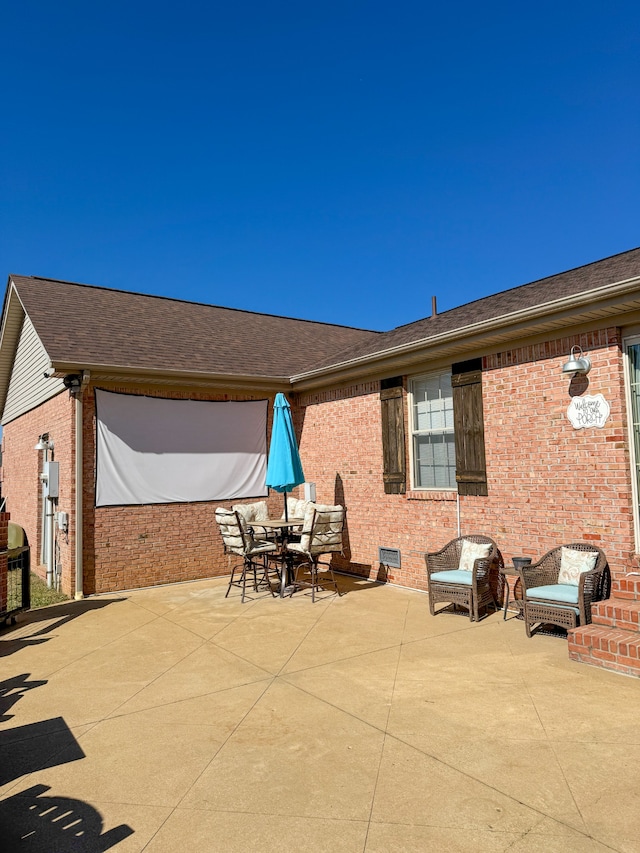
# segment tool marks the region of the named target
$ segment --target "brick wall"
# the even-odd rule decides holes
[[[460,497],[461,533],[486,532],[494,536],[506,560],[519,553],[537,557],[557,544],[574,540],[594,541],[606,550],[615,578],[635,562],[620,333],[616,328],[501,353],[484,358],[483,391],[489,497]],[[290,395],[307,480],[316,482],[318,502],[342,503],[348,507],[345,568],[363,575],[425,590],[424,551],[437,549],[456,536],[458,504],[455,492],[409,491],[404,495],[386,495],[383,490],[379,382],[370,382],[311,394]],[[90,386],[84,393],[83,583],[86,594],[226,574],[233,563],[224,553],[213,514],[217,505],[230,506],[231,502],[94,508],[95,448],[94,392]],[[4,427],[4,492],[12,519],[25,527],[31,544],[33,565],[38,567],[40,538],[38,465],[43,456],[33,449],[39,435],[47,431],[55,441],[55,457],[60,463],[60,509],[69,512],[71,544],[75,538],[73,475],[74,402],[66,392]],[[611,405],[611,416],[604,429],[574,430],[566,416],[571,392],[602,393]],[[265,393],[234,395],[190,389],[111,385],[100,386],[111,390],[185,399],[232,400],[265,399]],[[560,371],[572,345],[579,343],[592,359],[593,368],[587,380],[572,381]],[[73,593],[74,548],[59,535],[63,590]],[[403,567],[385,576],[377,561],[379,545],[401,549]],[[269,497],[274,515],[282,512],[282,494]],[[407,455],[411,431],[406,423]]]
[[[104,592],[228,574],[238,558],[225,555],[214,515],[217,506],[229,507],[239,501],[233,501],[94,508],[95,456],[95,395],[91,386],[85,392],[84,413],[84,524],[83,557],[85,593]],[[265,399],[265,393],[239,395],[190,389],[110,385],[100,383],[100,387],[108,390],[180,399],[213,400],[238,400]],[[268,499],[279,516],[282,511],[282,495],[274,494]],[[269,401],[269,433],[272,417],[272,397]]]
[[[74,402],[65,391],[3,427],[3,496],[7,499],[6,508],[11,514],[11,520],[25,528],[31,548],[31,569],[44,577],[47,569],[40,563],[41,547],[41,484],[39,479],[45,454],[34,449],[40,435],[47,432],[54,443],[54,459],[59,462],[60,494],[57,509],[68,512],[73,518],[75,496],[73,475],[74,467],[74,438],[73,423]],[[62,572],[62,589],[70,595],[74,589],[75,557],[70,538],[58,532],[57,544]]]
[[[533,557],[564,541],[592,541],[606,551],[615,578],[633,564],[634,552],[630,459],[627,447],[627,426],[620,330],[613,328],[586,335],[525,348],[486,360],[486,400],[497,402],[486,411],[488,457],[501,471],[492,484],[492,498],[496,503],[499,536],[506,536],[511,547]],[[573,394],[602,394],[611,406],[611,414],[604,428],[574,429],[565,414]],[[572,380],[560,372],[572,344],[580,344],[591,358],[593,367],[588,377]]]
[[[631,487],[626,436],[623,372],[619,330],[613,328],[590,334],[517,349],[487,357],[483,365],[483,395],[489,497],[460,497],[461,533],[486,532],[496,540],[506,560],[515,555],[540,556],[558,543],[591,540],[606,551],[614,576],[622,573],[634,560]],[[356,571],[368,577],[378,577],[377,546],[400,548],[403,568],[390,571],[389,581],[425,589],[424,551],[438,549],[457,535],[457,505],[455,492],[410,492],[405,495],[385,495],[382,483],[382,449],[378,382],[317,394],[299,395],[302,458],[307,479],[317,483],[318,502],[340,501],[348,507],[348,553]],[[611,406],[611,415],[604,428],[575,430],[565,415],[573,392],[593,394],[602,393]],[[560,371],[573,344],[580,344],[594,365],[587,379],[572,380]],[[411,434],[406,423],[407,445]]]
[[[83,467],[83,590],[87,594],[228,574],[233,563],[223,550],[214,516],[216,505],[231,506],[231,502],[95,508],[95,398],[90,385],[84,392],[83,415],[84,462]],[[40,562],[41,528],[41,486],[39,478],[44,454],[33,449],[40,435],[47,431],[55,443],[54,458],[60,463],[60,497],[57,509],[69,512],[69,535],[56,534],[62,571],[62,589],[71,596],[75,589],[75,487],[74,483],[75,447],[75,402],[66,391],[5,426],[3,437],[3,492],[13,520],[25,527],[32,549],[32,568],[44,578],[46,569]],[[110,390],[184,399],[221,400],[265,399],[265,394],[233,395],[189,389],[110,385],[100,385]],[[282,512],[282,496],[274,493],[269,499],[278,515]],[[273,403],[269,402],[269,431]]]

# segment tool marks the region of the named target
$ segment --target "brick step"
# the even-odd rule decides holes
[[[615,598],[621,598],[633,600],[640,600],[640,574],[629,574],[612,578],[612,584],[611,595]]]
[[[568,647],[570,659],[625,674],[640,677],[640,634],[631,631],[627,631],[591,624],[568,631]]]
[[[640,633],[640,601],[614,597],[592,605],[592,623],[599,626],[618,629],[631,632]]]

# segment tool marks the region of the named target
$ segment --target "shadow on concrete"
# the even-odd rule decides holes
[[[62,797],[43,796],[50,788],[45,785],[35,785],[0,802],[0,838],[4,851],[37,851],[39,853],[93,853],[109,850],[133,833],[132,828],[123,824],[103,833],[103,818],[97,810],[83,801]]]
[[[12,714],[5,713],[23,696],[26,691],[45,685],[47,680],[33,681],[28,681],[29,673],[25,673],[0,682],[0,722],[4,722],[12,718]]]
[[[134,833],[133,828],[123,824],[103,833],[103,819],[94,807],[82,801],[63,797],[43,797],[50,788],[40,783],[0,801],[0,849],[8,851],[41,851],[45,853],[71,853],[78,851],[90,853],[107,850]],[[6,730],[0,733],[0,785],[5,785],[14,780],[40,770],[83,759],[85,754],[63,718],[58,717]],[[26,682],[26,675],[2,683],[11,696],[21,697],[23,689],[32,689],[47,682]]]
[[[114,599],[72,601],[28,611],[19,615],[17,623],[13,626],[0,630],[0,657],[9,655],[27,646],[39,645],[51,639],[47,635],[61,627],[68,622],[90,611],[101,609],[112,604],[118,603],[126,600],[125,598],[112,598]],[[45,621],[45,626],[38,627]]]
[[[352,592],[363,591],[384,585],[380,582],[348,573],[346,573],[341,569],[334,569],[341,594]]]
[[[84,753],[62,717],[58,717],[0,731],[0,785],[5,785],[18,778],[33,772],[84,758]],[[3,838],[0,834],[0,845]]]

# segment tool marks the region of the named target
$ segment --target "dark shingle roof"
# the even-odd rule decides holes
[[[69,362],[80,365],[108,365],[114,367],[273,377],[286,377],[313,368],[347,347],[375,340],[381,333],[342,326],[287,318],[99,287],[39,278],[11,275],[10,280],[14,282],[23,305],[52,361]]]
[[[583,294],[603,286],[640,276],[640,247],[620,254],[489,296],[384,333],[289,318],[98,287],[33,277],[11,276],[25,308],[52,361],[86,366],[97,365],[130,369],[280,378],[288,378],[369,356],[459,330],[484,321],[495,320],[567,297]]]
[[[563,298],[587,292],[606,285],[624,281],[640,275],[640,247],[626,252],[471,302],[432,317],[428,317],[396,328],[368,341],[356,342],[341,353],[339,361],[347,361],[373,355],[404,344],[409,344],[485,321],[502,317],[524,309],[531,308]],[[330,357],[322,367],[338,363],[338,359]]]

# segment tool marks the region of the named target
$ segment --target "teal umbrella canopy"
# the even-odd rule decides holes
[[[282,393],[277,393],[274,402],[274,416],[267,468],[266,485],[279,492],[289,492],[297,486],[305,482],[305,477],[303,471],[292,421],[290,406],[286,398]],[[286,497],[285,499],[285,513],[286,511]]]

